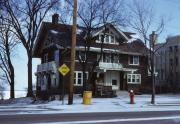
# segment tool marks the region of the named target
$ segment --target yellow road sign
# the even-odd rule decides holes
[[[58,69],[59,72],[64,76],[70,71],[69,67],[65,64],[61,65]]]

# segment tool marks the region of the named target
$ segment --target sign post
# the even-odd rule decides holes
[[[58,71],[63,75],[63,79],[65,75],[70,71],[69,67],[65,64],[61,65],[58,69]],[[64,106],[64,80],[62,80],[62,103]]]

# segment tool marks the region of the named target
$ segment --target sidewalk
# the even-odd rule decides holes
[[[74,100],[73,105],[67,105],[68,101],[66,96],[65,98],[64,105],[62,105],[62,101],[57,100],[49,102],[32,104],[33,101],[29,98],[24,98],[16,99],[16,101],[11,104],[7,104],[1,105],[0,103],[0,114],[15,114],[35,114],[42,113],[40,114],[59,113],[74,113],[95,112],[127,112],[148,111],[165,111],[176,110],[180,111],[180,95],[173,95],[169,94],[161,95],[156,95],[155,99],[156,103],[155,105],[150,104],[151,99],[151,95],[135,95],[135,104],[129,104],[129,97],[128,93],[119,93],[117,98],[93,98],[92,100],[92,104],[90,105],[83,105],[82,103],[82,99],[80,96],[76,95],[74,96]]]

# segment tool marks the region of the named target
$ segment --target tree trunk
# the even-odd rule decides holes
[[[85,74],[86,66],[84,62],[83,62],[82,66],[83,78],[83,88],[82,95],[83,93],[83,92],[87,90],[87,83],[85,77],[86,72]]]
[[[14,84],[15,83],[14,80],[14,68],[11,62],[12,61],[9,61],[10,65],[10,73],[11,71],[10,80],[11,80],[10,85],[10,97],[11,99],[15,98]]]
[[[33,97],[34,95],[33,96],[32,85],[32,58],[31,53],[29,53],[30,55],[28,57],[28,65],[27,63],[28,69],[28,90],[27,97]]]
[[[11,79],[10,92],[10,97],[11,99],[15,98],[14,83],[14,76],[12,76]]]

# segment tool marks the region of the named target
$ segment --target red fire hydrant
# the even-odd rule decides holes
[[[130,104],[134,104],[134,92],[135,91],[131,90],[129,91],[130,103]]]

